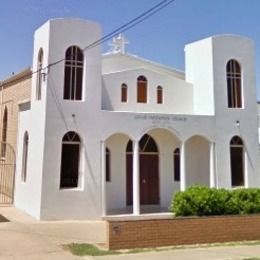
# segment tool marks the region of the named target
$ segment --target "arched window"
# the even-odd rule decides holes
[[[121,86],[121,102],[127,102],[127,86],[124,82]]]
[[[147,79],[143,76],[139,76],[137,79],[137,102],[140,103],[147,103]]]
[[[242,140],[239,136],[235,136],[231,139],[230,144],[230,155],[231,175],[231,181],[232,187],[240,186],[244,186],[244,145]]]
[[[41,100],[42,88],[42,76],[43,60],[43,51],[44,50],[40,49],[38,54],[37,69],[37,75],[36,92],[36,98],[37,100]]]
[[[139,148],[140,152],[152,152],[157,153],[158,151],[157,145],[155,141],[150,135],[146,134],[141,138],[141,140],[139,142]]]
[[[157,145],[155,141],[150,135],[147,134],[143,135],[143,136],[139,142],[139,152],[142,153],[150,152],[151,153],[158,153],[158,149]],[[129,140],[126,148],[126,152],[128,153],[132,153],[133,151],[133,147],[132,140]]]
[[[178,148],[177,147],[174,151],[173,157],[174,169],[174,181],[180,181],[180,149]]]
[[[6,145],[7,140],[7,136],[8,120],[8,112],[6,107],[5,107],[3,119],[2,130],[2,140],[1,153],[1,157],[4,158],[6,157],[6,151],[7,143]]]
[[[62,143],[61,165],[60,187],[61,188],[73,188],[78,187],[79,174],[80,154],[80,149],[81,143],[80,138],[78,134],[72,131],[70,131],[63,136]]]
[[[158,104],[162,104],[163,102],[163,88],[160,86],[158,86],[157,89],[157,102]]]
[[[25,182],[26,182],[27,176],[27,168],[28,152],[29,136],[27,130],[24,135],[23,142],[23,146],[22,163],[22,181]]]
[[[226,66],[227,87],[228,101],[228,107],[231,108],[241,108],[242,106],[242,95],[241,76],[241,68],[238,62],[237,61],[232,59],[233,60],[229,60]]]
[[[83,68],[84,56],[82,51],[79,47],[75,46],[72,46],[67,49],[65,56],[65,63],[64,90],[64,99],[71,100],[80,100],[82,99],[82,95],[83,73]]]
[[[109,182],[111,181],[111,160],[110,151],[107,147],[106,150],[106,181]]]

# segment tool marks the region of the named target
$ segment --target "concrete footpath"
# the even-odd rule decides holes
[[[42,259],[47,260],[54,259],[52,260],[61,259],[65,260],[78,259],[82,259],[82,258],[74,256],[69,252],[63,250],[62,245],[74,242],[83,243],[96,243],[100,244],[105,243],[106,231],[105,222],[99,221],[38,221],[18,210],[12,207],[0,207],[0,214],[10,220],[10,222],[0,222],[0,260],[6,259],[19,260],[27,259],[28,260],[34,260]]]
[[[60,259],[65,260],[81,260],[86,259],[126,260],[147,259],[151,260],[158,259],[162,260],[166,259],[177,260],[238,260],[255,257],[260,257],[260,245],[254,245],[226,246],[206,248],[195,248],[171,250],[133,254],[115,255],[99,257],[92,257],[88,256],[82,257],[73,256],[70,252],[65,251],[62,247],[62,245],[74,242],[82,243],[101,244],[105,244],[106,232],[106,226],[105,222],[99,221],[38,221],[32,218],[20,211],[12,207],[0,207],[0,214],[6,217],[11,222],[0,222],[0,260],[42,260],[56,260]]]

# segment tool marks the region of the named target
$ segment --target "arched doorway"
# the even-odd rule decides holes
[[[159,204],[160,201],[159,196],[159,152],[156,143],[153,138],[149,134],[145,134],[139,142],[139,156],[140,164],[139,168],[140,174],[140,205]],[[126,173],[127,177],[126,179],[127,201],[127,205],[132,205],[133,203],[133,151],[133,147],[132,142],[130,139],[126,148]]]

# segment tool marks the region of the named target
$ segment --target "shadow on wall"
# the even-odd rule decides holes
[[[111,100],[106,87],[105,88],[105,83],[103,77],[102,80],[102,92],[101,109],[104,110],[112,110],[113,112],[114,108],[112,106]]]

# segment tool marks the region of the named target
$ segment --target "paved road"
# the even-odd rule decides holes
[[[200,248],[171,250],[167,251],[120,255],[116,256],[92,257],[77,257],[68,252],[63,250],[62,245],[68,243],[74,242],[83,243],[105,243],[106,233],[106,226],[105,222],[99,221],[65,221],[39,222],[18,210],[10,207],[0,207],[0,213],[9,219],[12,222],[0,223],[0,260],[60,260],[81,260],[85,259],[106,260],[147,260],[169,260],[167,259],[176,260],[239,260],[251,257],[260,257],[260,245],[224,247]]]

